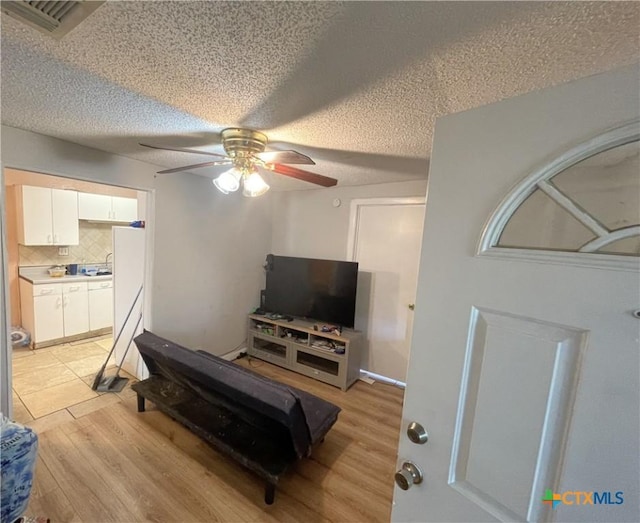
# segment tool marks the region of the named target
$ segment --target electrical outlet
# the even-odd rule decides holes
[[[63,256],[68,256],[69,254],[69,248],[67,247],[59,247],[58,250],[58,255]]]

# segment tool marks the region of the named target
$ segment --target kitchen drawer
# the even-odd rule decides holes
[[[32,285],[32,296],[37,297],[37,296],[56,295],[62,295],[62,284],[56,283],[58,284],[50,284]]]
[[[111,280],[103,280],[101,281],[93,281],[87,282],[89,291],[94,290],[98,290],[108,288],[112,288],[113,286],[113,281]]]
[[[72,282],[68,283],[61,283],[63,294],[67,294],[81,292],[87,292],[87,282]]]

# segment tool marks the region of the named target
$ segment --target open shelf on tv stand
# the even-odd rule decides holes
[[[313,329],[315,325],[320,325],[324,323],[298,319],[288,321],[284,319],[271,319],[263,315],[251,314],[248,319],[248,355],[300,373],[340,388],[344,391],[359,378],[362,333],[356,331],[343,329],[340,335]]]

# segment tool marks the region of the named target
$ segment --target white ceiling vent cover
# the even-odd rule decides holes
[[[18,0],[14,1],[1,1],[2,12],[40,31],[58,39],[68,33],[105,2],[103,1],[51,1]]]

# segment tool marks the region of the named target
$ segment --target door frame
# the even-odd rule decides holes
[[[413,205],[421,205],[426,206],[426,196],[395,197],[363,198],[351,200],[350,207],[350,211],[347,246],[347,261],[355,261],[355,255],[357,251],[357,244],[359,228],[360,211],[363,207],[372,206],[390,206]],[[405,389],[406,383],[389,377],[380,375],[367,370],[360,370],[378,381],[392,384]],[[409,356],[411,351],[411,347],[409,347]]]
[[[420,205],[426,205],[426,195],[425,196],[369,198],[355,199],[351,200],[350,207],[350,213],[347,246],[347,260],[352,261],[356,261],[354,258],[356,251],[359,227],[360,209],[366,206],[377,206]]]
[[[6,229],[6,206],[2,205],[0,209],[0,340],[0,411],[7,417],[12,417],[12,354],[9,312],[9,294],[7,260]],[[145,298],[143,306],[143,327],[148,330],[153,330],[152,317],[152,306],[153,257],[155,222],[155,189],[147,187],[125,187],[130,189],[146,193],[145,204],[145,224],[147,232],[145,248],[146,252],[144,284],[145,290]],[[25,166],[16,166],[0,163],[0,198],[4,201],[6,195],[4,170],[7,168],[34,172],[41,174],[78,180],[104,185],[113,185],[104,181],[78,176],[74,174],[63,174],[47,172]]]

